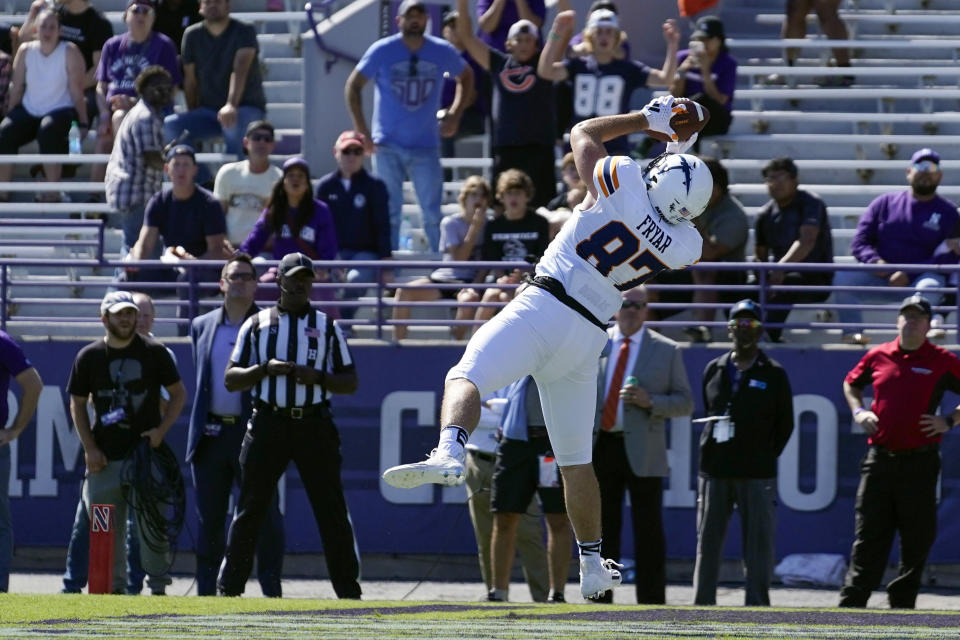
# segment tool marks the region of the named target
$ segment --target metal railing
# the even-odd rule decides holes
[[[106,286],[156,292],[157,306],[178,309],[178,318],[158,318],[157,322],[184,325],[194,316],[220,305],[218,283],[211,279],[201,283],[199,269],[220,269],[223,261],[182,261],[177,264],[182,276],[175,282],[108,283],[104,278],[97,280],[67,278],[66,269],[87,268],[112,271],[115,267],[172,268],[170,263],[158,261],[126,262],[102,259],[102,243],[95,259],[0,259],[0,323],[5,331],[9,322],[24,324],[41,322],[74,323],[96,321],[96,317],[69,312],[75,307],[96,304],[100,298],[83,294],[84,288]],[[899,300],[915,291],[912,287],[890,287],[879,283],[871,287],[795,286],[770,283],[771,272],[834,272],[855,270],[888,273],[896,271],[938,273],[949,279],[960,274],[960,265],[787,264],[749,262],[741,263],[700,263],[687,268],[691,271],[741,271],[751,274],[746,284],[684,285],[648,284],[650,292],[711,291],[723,295],[720,302],[653,302],[650,309],[676,312],[697,309],[719,311],[722,320],[703,322],[686,319],[649,320],[651,327],[686,327],[693,324],[722,328],[732,300],[752,297],[767,311],[779,309],[833,311],[854,308],[864,311],[890,311],[889,321],[861,323],[856,329],[894,329]],[[330,310],[350,308],[370,310],[364,317],[340,321],[345,325],[375,327],[376,338],[383,339],[385,328],[396,326],[439,326],[480,325],[483,321],[449,319],[445,317],[392,319],[394,307],[446,310],[504,306],[498,302],[461,302],[449,300],[398,303],[389,292],[404,289],[458,290],[468,286],[481,291],[490,288],[514,290],[519,284],[432,282],[426,285],[397,280],[387,274],[413,270],[423,275],[439,267],[505,271],[519,270],[532,271],[532,266],[524,262],[442,262],[425,260],[395,261],[316,261],[316,267],[335,274],[354,268],[374,270],[376,281],[348,283],[338,277],[314,284],[314,291],[326,292],[322,300],[314,300],[314,306]],[[890,301],[872,304],[843,305],[830,301],[784,305],[771,300],[776,294],[785,292],[830,294],[843,289],[888,296]],[[786,329],[804,328],[817,330],[850,329],[849,325],[832,321],[790,321],[766,325]],[[64,280],[36,279],[18,274],[23,270],[41,267],[45,269],[64,267]],[[22,314],[18,310],[26,304],[53,304],[65,311],[53,317]],[[45,288],[71,286],[79,297],[65,298],[36,295]],[[350,301],[337,295],[348,289],[372,290],[372,297]],[[261,283],[258,300],[276,300],[276,283]],[[956,293],[955,285],[925,290],[930,295]],[[959,313],[958,303],[948,306],[934,305],[935,313]],[[13,295],[12,287],[29,286],[29,295]],[[68,224],[94,227],[98,221],[72,221]],[[258,268],[277,265],[277,261],[264,261]],[[949,330],[958,328],[955,322],[942,328]]]

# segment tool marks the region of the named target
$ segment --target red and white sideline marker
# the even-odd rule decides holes
[[[89,566],[88,578],[89,582],[88,593],[93,594],[112,594],[113,584],[114,546],[114,519],[115,506],[108,504],[91,504]]]

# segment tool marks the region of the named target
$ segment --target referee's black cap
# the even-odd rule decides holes
[[[313,263],[311,259],[302,253],[297,252],[285,255],[281,261],[278,270],[279,276],[292,276],[304,269],[313,276]]]

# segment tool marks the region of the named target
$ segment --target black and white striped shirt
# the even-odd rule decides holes
[[[337,324],[328,321],[326,314],[312,308],[302,315],[280,312],[276,305],[248,317],[240,329],[231,359],[232,363],[242,367],[265,364],[274,358],[332,373],[341,373],[353,370],[354,365],[347,342]],[[320,403],[324,397],[321,385],[298,384],[292,376],[267,376],[252,388],[252,394],[255,399],[283,408],[304,407]],[[323,362],[329,328],[332,328],[326,362]]]

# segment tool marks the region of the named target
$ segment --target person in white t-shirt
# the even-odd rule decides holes
[[[275,146],[275,134],[273,125],[265,120],[256,120],[248,126],[242,143],[247,156],[246,160],[223,165],[215,176],[214,195],[220,201],[226,215],[227,238],[233,247],[242,244],[267,206],[273,187],[283,174],[280,168],[270,164],[269,157]]]
[[[464,446],[478,423],[481,397],[526,375],[532,375],[539,391],[550,443],[563,477],[565,503],[580,549],[581,595],[589,598],[620,584],[619,564],[601,557],[600,493],[591,459],[599,357],[607,341],[606,324],[621,305],[621,294],[665,269],[680,269],[699,260],[703,240],[691,221],[703,212],[714,187],[710,171],[701,159],[683,153],[696,139],[668,144],[668,151],[643,169],[627,156],[608,156],[603,142],[646,129],[677,138],[669,123],[675,111],[673,95],[652,100],[639,112],[588,119],[574,126],[570,140],[578,171],[591,192],[552,242],[536,268],[536,277],[496,316],[479,329],[468,344],[464,356],[447,374],[441,412],[441,428],[438,446],[425,461],[388,468],[382,478],[393,487],[410,488],[429,483],[456,485],[464,479]]]

